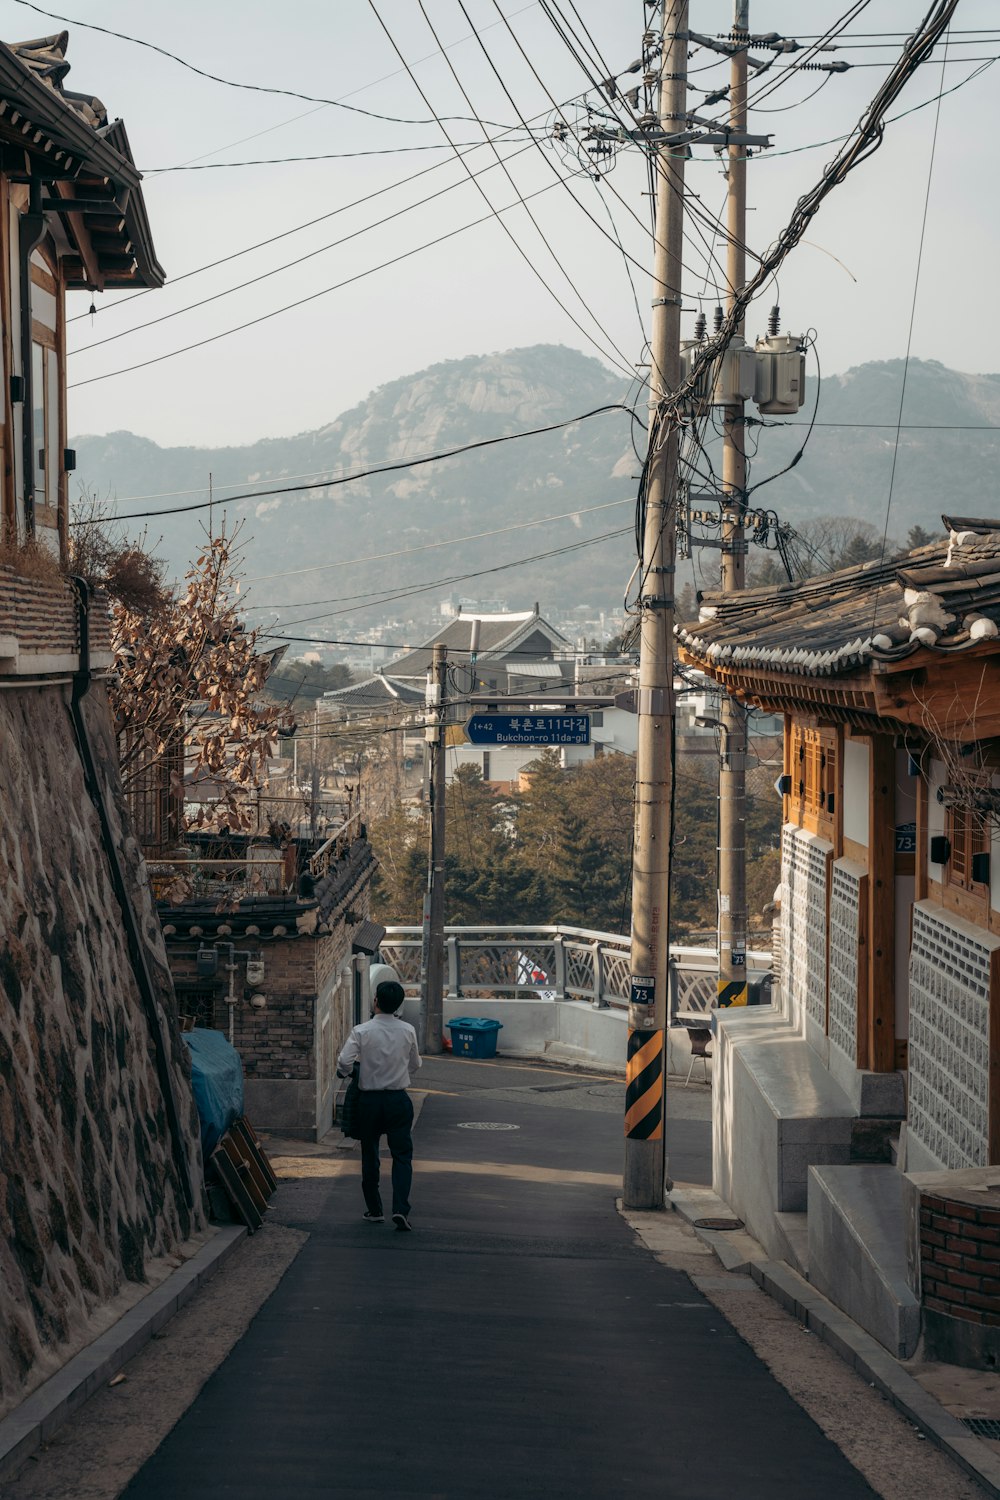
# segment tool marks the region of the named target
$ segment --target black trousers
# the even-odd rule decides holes
[[[362,1163],[362,1189],[368,1212],[381,1215],[383,1208],[379,1184],[380,1180],[379,1148],[382,1135],[386,1136],[392,1159],[392,1213],[410,1214],[409,1196],[412,1182],[412,1138],[413,1104],[406,1090],[385,1090],[381,1091],[361,1091],[359,1097],[359,1123]]]

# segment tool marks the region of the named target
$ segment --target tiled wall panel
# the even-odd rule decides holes
[[[860,911],[865,872],[860,867],[845,861],[838,861],[833,865],[831,886],[829,979],[830,1001],[829,1032],[831,1044],[836,1045],[856,1066],[857,1058],[857,1007]]]
[[[920,905],[914,907],[909,976],[910,1004],[908,1129],[947,1169],[986,1165],[988,1150],[989,991],[992,950],[998,945],[984,932],[980,940],[939,910]]]

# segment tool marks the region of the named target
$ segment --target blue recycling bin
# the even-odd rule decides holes
[[[447,1023],[451,1035],[453,1055],[483,1059],[496,1057],[498,1033],[503,1023],[487,1018],[464,1017],[452,1020]]]

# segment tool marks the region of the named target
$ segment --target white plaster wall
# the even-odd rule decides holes
[[[869,800],[869,771],[870,753],[868,744],[845,737],[844,744],[843,827],[844,837],[864,847],[868,846]]]
[[[585,1002],[530,1000],[456,1000],[444,999],[444,1022],[470,1016],[499,1020],[503,1028],[498,1037],[498,1051],[508,1056],[537,1059],[548,1057],[559,1060],[575,1061],[624,1075],[627,1037],[627,1012],[623,1009],[599,1009]],[[687,1075],[691,1056],[687,1030],[670,1028],[667,1034],[667,1066],[669,1075]],[[418,999],[410,997],[404,1003],[402,1015],[416,1027],[419,1013]],[[696,1061],[693,1078],[701,1081],[704,1075],[701,1063]],[[709,1059],[708,1078],[712,1077],[712,1063]]]

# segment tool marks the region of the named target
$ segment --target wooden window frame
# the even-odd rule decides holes
[[[792,813],[799,826],[834,843],[836,839],[839,810],[838,790],[840,754],[837,729],[833,728],[819,728],[793,721],[790,736],[792,789],[790,799]]]

